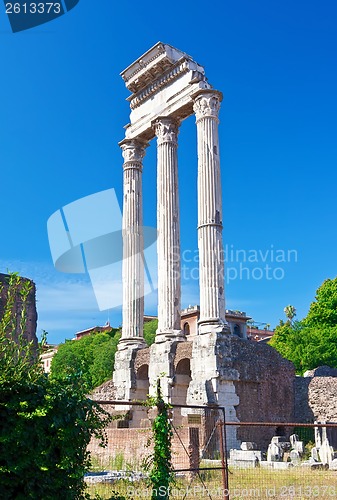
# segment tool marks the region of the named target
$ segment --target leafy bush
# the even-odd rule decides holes
[[[52,500],[59,498],[72,500],[86,498],[83,476],[89,467],[90,459],[87,446],[92,436],[99,437],[103,446],[105,442],[104,427],[110,420],[110,416],[95,403],[86,397],[87,386],[79,374],[74,372],[68,376],[57,379],[49,379],[44,375],[40,361],[32,342],[27,342],[24,337],[25,321],[25,302],[27,298],[28,286],[16,275],[10,275],[5,311],[0,323],[0,488],[2,499],[37,499]],[[15,300],[21,300],[23,305],[18,339],[14,334],[16,330],[16,319],[13,314]]]

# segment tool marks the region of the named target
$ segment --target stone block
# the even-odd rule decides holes
[[[256,444],[253,442],[242,442],[240,447],[241,449],[242,450],[247,451],[256,450]]]
[[[261,461],[262,459],[262,453],[261,451],[253,450],[243,450],[231,449],[230,452],[230,460],[241,461]]]
[[[292,450],[290,453],[290,457],[291,461],[294,465],[298,465],[300,462],[301,461],[299,452],[296,450]]]
[[[269,469],[282,470],[286,470],[293,467],[295,465],[290,462],[274,462],[270,461],[266,460],[268,461],[261,461],[260,464],[261,467]]]
[[[329,468],[330,470],[334,470],[337,471],[337,459],[335,459],[337,458],[333,459],[331,463],[329,464]]]
[[[272,443],[277,444],[285,442],[286,440],[284,436],[273,436],[271,442]]]

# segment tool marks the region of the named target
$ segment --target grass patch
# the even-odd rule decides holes
[[[241,469],[229,468],[229,491],[231,499],[240,500],[248,498],[256,498],[278,500],[304,500],[309,498],[328,499],[337,497],[337,471],[313,470],[298,466],[284,471],[265,470],[261,468],[249,469]],[[197,475],[193,480],[183,479],[177,480],[176,484],[172,485],[170,499],[180,499],[184,498],[189,499],[224,499],[221,470],[218,471],[208,471],[202,474],[202,482]],[[93,498],[98,495],[103,499],[119,498],[111,496],[113,491],[126,499],[151,498],[151,489],[144,480],[132,483],[126,481],[117,481],[112,485],[97,484],[89,486],[88,491]]]

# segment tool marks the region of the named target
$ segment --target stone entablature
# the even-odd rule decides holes
[[[158,117],[169,117],[181,120],[193,114],[193,99],[198,91],[212,89],[205,76],[204,68],[197,63],[187,54],[167,44],[159,42],[127,68],[121,74],[126,86],[133,93],[128,99],[131,108],[130,123],[126,129],[126,138],[142,138],[150,141],[155,135],[153,127],[153,121]]]

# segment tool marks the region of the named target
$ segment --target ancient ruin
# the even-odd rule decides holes
[[[293,366],[268,345],[253,344],[247,340],[244,317],[237,324],[238,331],[226,321],[222,229],[222,197],[220,176],[219,115],[222,94],[208,83],[204,69],[188,55],[173,47],[159,42],[121,73],[127,87],[132,93],[128,99],[131,109],[130,122],[126,127],[125,137],[120,144],[124,159],[123,237],[123,330],[116,357],[113,378],[113,398],[122,401],[143,399],[154,390],[156,380],[160,377],[165,398],[172,403],[195,405],[216,404],[225,407],[226,418],[233,422],[250,419],[265,419],[276,422],[292,420],[293,414]],[[178,191],[178,136],[180,122],[193,114],[196,120],[198,151],[198,239],[200,282],[200,310],[196,335],[190,336],[181,325],[180,238]],[[148,349],[143,338],[144,298],[144,282],[142,184],[143,157],[152,138],[157,138],[158,327],[154,344]],[[244,430],[237,431],[234,425],[227,431],[230,447],[239,447],[240,441],[245,441]],[[131,407],[127,427],[141,426],[141,418]],[[268,444],[273,434],[260,436],[256,434],[253,439],[258,443],[260,438]],[[187,410],[182,410],[181,418],[188,420]]]

